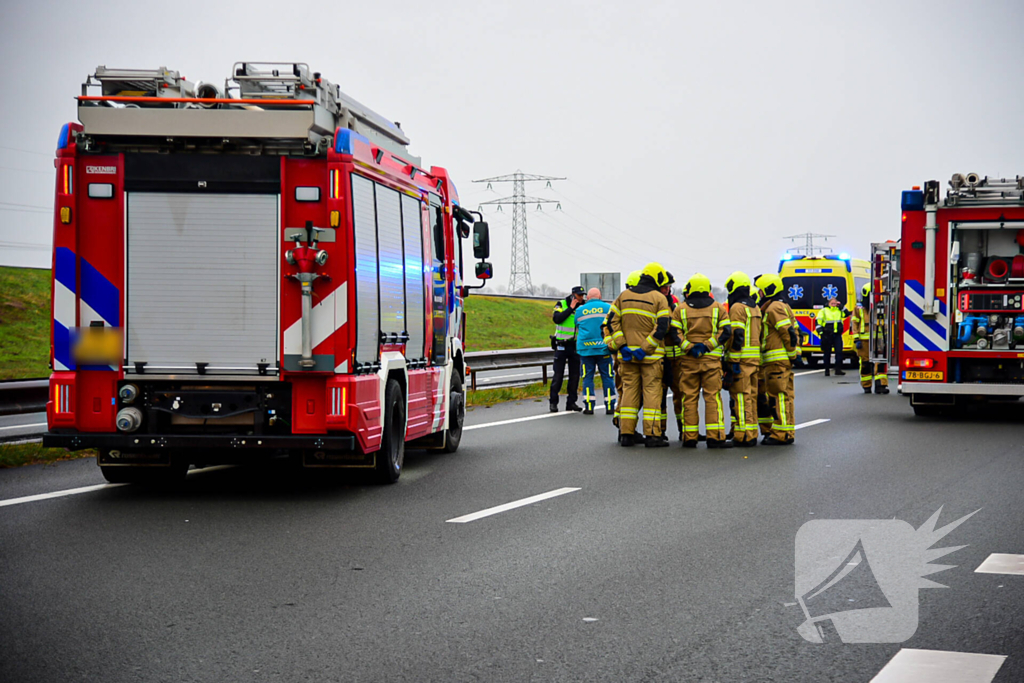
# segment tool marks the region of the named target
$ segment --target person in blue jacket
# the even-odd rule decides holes
[[[611,308],[610,304],[601,300],[601,291],[592,287],[587,294],[587,302],[576,310],[575,321],[577,330],[576,341],[576,348],[582,363],[583,377],[584,407],[583,414],[593,416],[596,396],[594,377],[596,372],[600,372],[604,389],[606,413],[610,415],[614,414],[616,397],[612,375],[612,360],[611,353],[604,340],[602,326]]]

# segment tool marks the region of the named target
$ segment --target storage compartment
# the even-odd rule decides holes
[[[1024,228],[1018,223],[986,223],[952,223],[952,232],[950,281],[957,283],[950,295],[956,310],[955,325],[951,326],[951,347],[957,349],[1008,351],[1024,346],[1024,241]],[[979,377],[976,381],[993,381]]]

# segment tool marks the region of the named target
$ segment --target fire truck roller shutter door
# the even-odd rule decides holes
[[[402,215],[405,267],[406,277],[405,283],[406,320],[406,330],[409,335],[406,349],[406,358],[417,359],[425,358],[424,343],[424,328],[425,304],[422,237],[423,233],[421,204],[419,200],[407,195],[402,195]]]
[[[376,212],[373,180],[352,174],[352,195],[356,272],[356,316],[357,334],[355,354],[355,363],[376,363],[379,358],[379,311]]]
[[[381,319],[380,324],[380,331],[388,335],[396,335],[405,331],[404,279],[404,267],[400,196],[397,191],[375,183],[377,223],[378,265]]]
[[[178,367],[195,373],[195,363],[209,363],[210,372],[218,367],[252,367],[254,375],[260,362],[277,363],[278,264],[279,204],[278,195],[249,194],[127,193],[127,354],[129,363],[146,362],[149,368]]]

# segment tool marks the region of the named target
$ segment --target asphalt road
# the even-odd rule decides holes
[[[91,460],[0,472],[0,680],[7,681],[807,681],[867,681],[921,650],[1006,656],[994,678],[958,677],[948,681],[1024,681],[1024,576],[974,572],[993,553],[1024,554],[1024,446],[1020,437],[1024,404],[955,421],[914,418],[904,397],[863,396],[858,386],[813,374],[797,378],[797,423],[828,420],[799,429],[795,447],[722,450],[618,448],[606,417],[566,414],[494,425],[503,421],[547,415],[544,401],[473,410],[458,454],[410,454],[398,485],[378,487],[274,467],[196,471],[179,492],[161,493],[126,485],[7,505],[12,499],[103,483]],[[949,587],[920,589],[917,633],[902,643],[809,643],[796,632],[805,617],[794,593],[795,538],[802,525],[813,520],[904,520],[917,530],[941,507],[940,526],[977,511],[935,546],[967,546],[935,561],[956,567],[928,577]],[[447,521],[563,488],[579,489],[461,523]],[[935,681],[973,666],[962,657],[923,678],[898,677],[878,680]],[[853,579],[831,595],[867,597]],[[885,578],[883,562],[870,562],[880,581]]]

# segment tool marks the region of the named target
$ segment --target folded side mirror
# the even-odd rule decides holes
[[[489,258],[490,247],[489,246],[489,227],[487,223],[482,221],[478,221],[473,224],[473,248],[474,258],[481,259],[485,259]]]
[[[491,263],[484,261],[482,261],[475,264],[475,274],[478,279],[483,280],[487,280],[493,278],[493,267]]]

